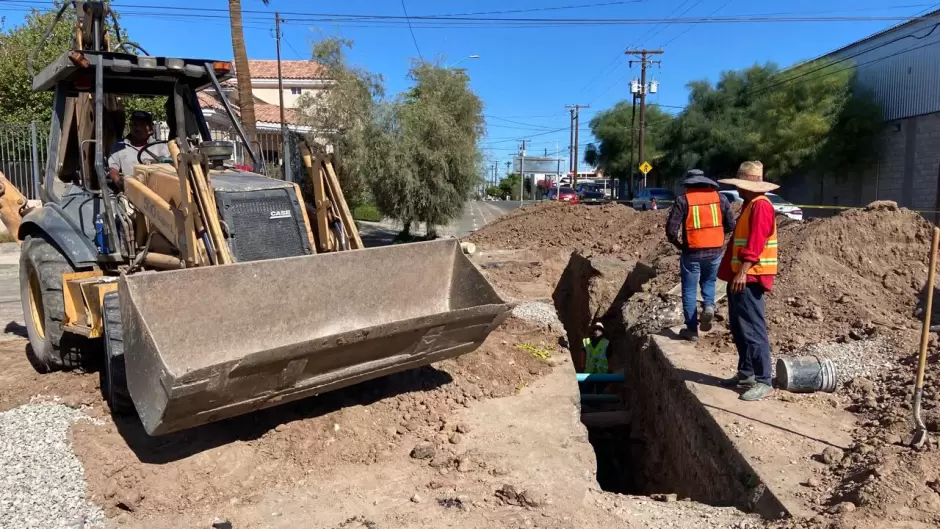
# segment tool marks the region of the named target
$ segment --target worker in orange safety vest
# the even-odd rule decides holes
[[[757,401],[773,395],[772,378],[771,351],[765,315],[765,295],[772,290],[778,264],[778,241],[774,206],[765,195],[780,186],[763,180],[763,165],[757,160],[742,163],[735,178],[720,181],[735,186],[744,200],[744,205],[734,232],[732,243],[728,248],[719,268],[719,277],[728,282],[728,322],[739,357],[736,375],[720,383],[724,386],[747,389],[739,398],[746,401]]]
[[[734,224],[730,201],[718,192],[718,184],[705,176],[701,170],[693,169],[687,172],[682,182],[686,192],[674,201],[667,220],[666,233],[668,240],[681,250],[680,269],[684,326],[678,334],[684,339],[695,342],[698,338],[700,329],[705,332],[710,331],[715,313],[715,286],[725,235],[732,232]],[[701,318],[699,320],[697,309],[697,292],[701,288],[703,303]]]

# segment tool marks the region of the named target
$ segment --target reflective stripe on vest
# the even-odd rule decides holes
[[[596,347],[591,344],[590,338],[584,338],[583,343],[586,353],[586,361],[585,372],[590,373],[608,373],[608,363],[606,353],[609,343],[608,339],[601,339],[598,343]]]
[[[741,266],[741,262],[738,256],[740,249],[746,246],[750,231],[750,217],[754,204],[759,200],[770,202],[765,196],[759,196],[750,202],[743,210],[737,222],[733,237],[731,267],[733,272],[737,273]],[[747,275],[776,275],[778,265],[778,243],[776,222],[774,222],[773,230],[759,256],[759,261],[748,270]]]
[[[689,205],[685,223],[687,247],[691,249],[720,248],[724,243],[724,235],[722,213],[720,209],[720,195],[715,191],[708,189],[688,189],[685,195]]]

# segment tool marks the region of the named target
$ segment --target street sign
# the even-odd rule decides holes
[[[652,166],[646,161],[645,161],[639,166],[639,170],[645,175],[649,173],[652,169]]]

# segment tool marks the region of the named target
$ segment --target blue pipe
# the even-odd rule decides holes
[[[609,374],[587,373],[576,373],[577,380],[579,383],[588,382],[624,382],[624,374]]]
[[[581,394],[580,397],[582,402],[620,402],[620,398],[618,395],[608,394]]]

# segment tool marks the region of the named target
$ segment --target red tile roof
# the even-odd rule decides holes
[[[323,65],[312,61],[299,61],[293,60],[289,61],[281,60],[283,79],[320,79],[325,77],[326,69]],[[277,79],[277,60],[249,60],[249,67],[252,78],[265,79]]]
[[[280,106],[262,103],[255,103],[254,108],[257,122],[280,123]],[[289,108],[285,110],[285,120],[288,124],[295,125],[302,125],[296,111]]]
[[[220,102],[210,95],[204,92],[198,92],[197,97],[201,108],[206,109],[214,109],[212,110],[224,109],[224,106]]]

